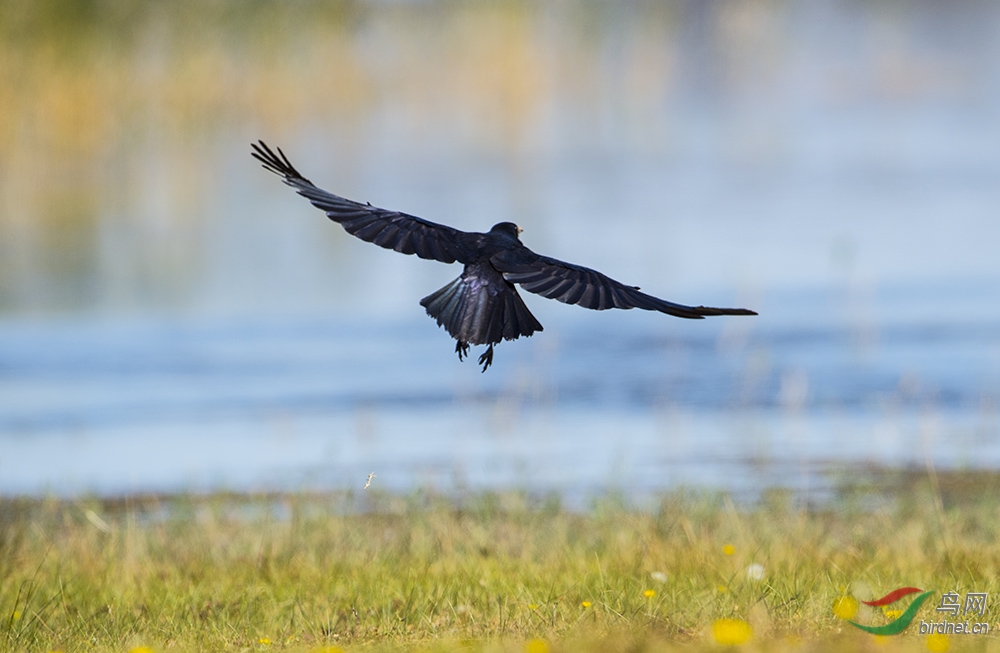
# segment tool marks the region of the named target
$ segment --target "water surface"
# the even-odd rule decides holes
[[[344,3],[333,8],[176,5],[74,15],[69,30],[56,4],[11,2],[0,20],[0,438],[0,492],[30,494],[235,488],[360,488],[371,472],[382,490],[520,487],[583,496],[612,487],[637,497],[687,484],[750,493],[775,484],[820,493],[831,476],[864,465],[996,468],[1000,387],[1000,130],[1000,7],[984,2],[864,4],[819,0],[800,4],[766,2],[402,4]],[[488,374],[455,359],[451,342],[416,302],[458,274],[458,269],[379,250],[343,233],[250,160],[249,143],[259,137],[283,148],[306,175],[331,191],[474,231],[514,219],[532,249],[595,268],[675,302],[754,307],[761,316],[689,322],[636,311],[594,313],[529,296],[525,299],[547,329],[529,340],[503,344]]]

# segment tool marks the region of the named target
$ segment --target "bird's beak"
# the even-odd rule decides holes
[[[519,234],[523,233],[524,229],[519,226],[517,226],[517,233]]]

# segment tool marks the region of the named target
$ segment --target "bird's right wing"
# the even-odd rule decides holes
[[[469,255],[465,242],[472,238],[471,234],[400,212],[391,211],[360,203],[335,195],[319,188],[299,173],[278,147],[276,155],[262,140],[252,146],[252,155],[262,163],[264,168],[282,177],[283,181],[318,208],[324,211],[330,219],[341,224],[347,232],[365,241],[406,254],[415,254],[421,258],[450,263],[457,261],[465,263]]]
[[[537,254],[526,248],[502,251],[491,258],[491,263],[510,282],[520,284],[525,290],[569,304],[574,304],[596,310],[637,308],[656,311],[687,319],[701,319],[707,316],[732,315],[757,315],[751,310],[739,308],[718,308],[702,306],[688,306],[667,301],[641,292],[638,287],[621,283],[595,270]]]

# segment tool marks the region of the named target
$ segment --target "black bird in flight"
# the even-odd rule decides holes
[[[488,345],[479,360],[484,372],[492,364],[494,344],[543,330],[542,324],[530,313],[513,284],[545,297],[595,310],[640,308],[691,319],[722,315],[756,315],[755,311],[739,308],[692,307],[666,301],[641,292],[639,287],[622,284],[597,271],[537,254],[523,245],[519,238],[522,229],[512,222],[497,223],[487,233],[465,232],[403,213],[379,208],[340,197],[319,188],[299,173],[278,147],[276,155],[263,141],[252,145],[252,155],[287,184],[354,236],[388,249],[446,263],[460,262],[465,266],[460,277],[419,301],[428,313],[457,340],[456,350],[461,360],[468,355],[469,345]]]

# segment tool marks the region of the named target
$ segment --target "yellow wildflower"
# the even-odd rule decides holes
[[[587,608],[591,607],[592,603],[589,601],[583,601],[582,600],[581,605],[583,608]]]
[[[950,642],[947,635],[938,633],[927,635],[926,642],[926,648],[933,653],[944,653],[950,649]]]
[[[833,613],[838,617],[842,619],[852,619],[856,614],[859,607],[858,601],[853,596],[840,596],[834,603],[832,607]]]
[[[727,646],[739,645],[750,639],[752,632],[750,625],[746,622],[738,619],[719,619],[714,622],[712,628],[712,633],[715,640],[720,644]]]
[[[725,544],[722,549],[724,555],[729,556],[733,556],[736,551],[735,547],[731,544]]]
[[[550,653],[550,646],[546,640],[536,638],[526,642],[525,647],[525,653]]]
[[[656,591],[652,589],[647,589],[643,591],[643,596],[647,598],[651,598],[655,597],[656,593]]]

